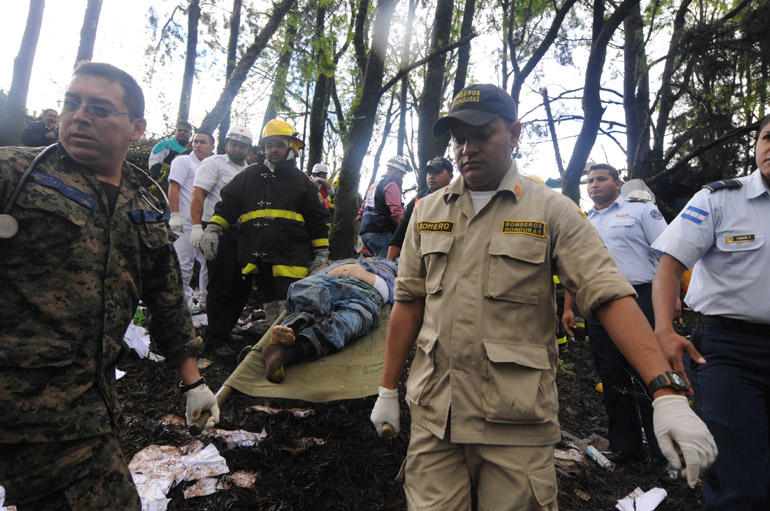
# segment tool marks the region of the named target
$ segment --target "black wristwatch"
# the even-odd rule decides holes
[[[658,376],[653,379],[648,386],[651,395],[662,388],[668,387],[678,391],[685,391],[687,387],[685,380],[679,372],[675,371],[666,371],[666,373]]]
[[[179,386],[180,391],[183,393],[205,384],[205,380],[202,376],[200,379],[190,384],[186,384],[185,385],[183,381],[180,381]]]

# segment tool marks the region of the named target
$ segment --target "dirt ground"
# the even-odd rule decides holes
[[[251,397],[236,395],[222,409],[220,428],[267,432],[267,437],[255,447],[228,450],[223,440],[213,439],[232,471],[246,470],[259,472],[255,490],[234,487],[208,496],[184,500],[182,483],[169,492],[169,510],[367,510],[406,510],[403,488],[395,479],[408,445],[409,413],[402,399],[402,433],[389,442],[378,437],[368,418],[375,398],[321,403]],[[121,439],[127,459],[149,444],[185,445],[192,439],[184,429],[162,424],[160,418],[169,413],[184,417],[183,398],[175,391],[179,378],[161,364],[133,356],[117,366],[128,373],[118,383],[124,414],[124,428]],[[558,508],[569,511],[613,510],[616,502],[639,486],[644,492],[654,487],[664,487],[669,495],[657,509],[661,511],[686,511],[699,509],[701,485],[692,490],[684,483],[667,487],[660,482],[653,468],[645,463],[621,466],[609,473],[587,458],[582,463],[559,463],[557,470],[559,486]],[[606,417],[596,385],[598,380],[586,341],[570,341],[558,374],[561,429],[579,439],[593,435],[606,436]],[[215,363],[201,372],[215,391],[235,367],[235,362],[218,360],[206,353]],[[265,405],[283,410],[298,408],[314,410],[314,414],[299,419],[287,411],[271,415],[246,410],[251,405]]]

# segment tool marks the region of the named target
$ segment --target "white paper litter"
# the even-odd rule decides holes
[[[192,316],[192,320],[194,328],[199,328],[202,326],[204,326],[208,325],[207,313],[201,313]]]
[[[255,405],[247,408],[247,411],[252,411],[260,413],[265,413],[270,415],[274,415],[279,413],[283,411],[286,411],[298,418],[305,418],[312,415],[315,415],[315,410],[311,409],[291,408],[293,409],[282,409],[274,408],[262,405]]]
[[[116,381],[120,379],[125,376],[126,372],[117,368],[115,369]]]
[[[129,468],[141,499],[143,511],[165,511],[170,500],[165,497],[168,491],[175,485],[183,481],[200,479],[230,473],[226,462],[213,444],[203,447],[203,443],[195,439],[191,444],[181,448],[165,445],[151,445],[137,453],[129,464]]]
[[[16,506],[10,506],[4,507],[5,494],[5,490],[3,486],[1,484],[0,486],[0,511],[16,511]]]
[[[149,352],[150,338],[146,329],[135,325],[131,321],[124,336],[124,341],[130,349],[134,349],[140,358],[146,358]]]
[[[621,511],[653,511],[667,497],[667,490],[660,488],[654,488],[646,492],[637,487],[634,491],[622,499],[618,500],[615,508]]]
[[[207,431],[208,436],[222,438],[227,444],[228,449],[232,449],[238,447],[250,447],[256,445],[265,438],[266,438],[267,434],[264,428],[261,433],[256,433],[243,430],[235,430],[233,431],[214,428]]]
[[[209,477],[200,479],[190,486],[184,489],[183,494],[185,499],[210,495],[219,490],[229,489],[231,486],[230,482],[224,478],[220,479],[215,477]]]

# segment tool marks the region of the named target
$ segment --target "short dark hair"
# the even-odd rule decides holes
[[[613,180],[616,181],[620,180],[618,171],[613,166],[603,163],[593,165],[589,169],[589,174],[591,171],[604,169],[608,171]]]
[[[49,111],[52,111],[58,115],[58,111],[56,109],[50,108],[44,108],[40,116],[41,118],[45,116]]]
[[[210,133],[205,131],[200,131],[200,130],[196,132],[195,135],[200,135],[198,134],[206,135],[210,140],[212,145],[215,145],[215,140],[214,136]]]
[[[191,124],[188,122],[183,120],[178,122],[177,121],[176,127],[183,126],[184,126],[191,130],[193,129]]]
[[[103,77],[112,82],[118,82],[124,91],[124,101],[130,112],[135,116],[142,119],[144,116],[145,103],[143,91],[134,78],[124,71],[110,64],[105,63],[83,62],[77,66],[73,72],[73,76],[83,75]]]
[[[770,115],[768,115],[764,117],[760,124],[758,131],[758,133],[761,133],[762,131],[770,121]]]

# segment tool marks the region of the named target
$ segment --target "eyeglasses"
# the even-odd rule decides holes
[[[110,115],[128,115],[138,117],[136,114],[129,112],[122,112],[112,111],[102,106],[90,104],[88,105],[82,105],[76,101],[67,99],[58,102],[60,107],[61,107],[62,113],[73,113],[83,107],[86,113],[90,116],[98,118],[106,118]]]

